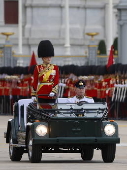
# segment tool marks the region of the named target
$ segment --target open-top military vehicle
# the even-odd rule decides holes
[[[81,153],[81,157],[84,161],[87,160],[92,160],[94,153],[94,149],[101,150],[102,156],[103,161],[109,163],[114,161],[115,157],[116,147],[116,143],[120,143],[120,139],[118,135],[118,127],[117,123],[112,120],[108,120],[107,105],[106,103],[87,103],[83,102],[70,104],[66,103],[65,98],[63,99],[58,98],[59,102],[54,104],[41,104],[42,108],[38,110],[38,105],[36,102],[32,102],[32,99],[23,99],[14,104],[14,108],[13,112],[14,118],[9,120],[7,127],[7,132],[5,132],[6,143],[9,143],[9,153],[11,161],[20,161],[22,157],[23,153],[28,153],[28,155],[30,162],[35,163],[40,162],[42,157],[42,153]]]

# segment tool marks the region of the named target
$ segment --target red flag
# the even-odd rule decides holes
[[[31,66],[36,65],[37,65],[37,64],[34,51],[33,52],[31,58],[30,64],[28,70],[29,70]]]
[[[113,58],[114,52],[114,46],[112,44],[110,51],[109,57],[108,58],[108,62],[106,66],[108,68],[112,65],[114,64],[114,56]]]

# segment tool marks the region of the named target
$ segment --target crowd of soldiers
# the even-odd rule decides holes
[[[109,112],[109,116],[112,117],[126,118],[127,112],[126,106],[127,100],[127,70],[126,72],[127,66],[125,65],[118,65],[118,64],[110,67],[108,71],[105,68],[105,66],[94,66],[94,70],[96,68],[95,73],[97,74],[92,74],[95,72],[90,70],[93,70],[92,66],[85,66],[78,68],[80,67],[74,66],[66,66],[60,67],[60,75],[59,92],[58,97],[71,97],[75,95],[75,89],[74,85],[77,80],[84,80],[86,84],[86,90],[85,95],[88,96],[93,97],[95,102],[101,102],[106,101],[108,104]],[[5,114],[12,113],[13,104],[20,99],[27,98],[31,98],[31,89],[33,77],[33,73],[34,67],[33,67],[31,72],[29,72],[30,74],[17,74],[16,73],[11,75],[9,74],[0,74],[0,114],[4,113]],[[20,68],[20,72],[22,72],[21,70]]]
[[[93,98],[95,102],[107,102],[109,111],[109,117],[114,118],[121,118],[125,119],[127,116],[127,111],[126,107],[127,99],[127,76],[126,74],[122,74],[118,73],[116,74],[100,75],[82,76],[75,76],[74,74],[70,74],[67,78],[65,78],[60,81],[66,85],[61,86],[59,95],[63,96],[64,97],[71,97],[75,95],[74,86],[75,82],[78,80],[84,80],[86,84],[85,91],[85,95]]]
[[[18,76],[19,75],[12,76],[4,75],[4,74],[0,76],[0,109],[1,113],[7,113],[5,114],[12,113],[12,109],[13,103],[17,102],[20,99],[26,98],[30,98],[31,96],[31,90],[32,76],[22,76],[24,75]]]
[[[64,86],[64,91],[62,88],[60,95],[64,97],[70,97],[75,95],[74,86],[75,82],[79,80],[84,80],[85,84],[86,84],[85,91],[85,95],[88,96],[92,97],[96,100],[94,101],[106,101],[106,97],[112,97],[112,95],[115,83],[114,79],[109,76],[107,77],[100,75],[102,76],[80,76],[78,77],[72,74],[71,74],[66,78],[61,80],[61,82],[64,84],[60,86]]]

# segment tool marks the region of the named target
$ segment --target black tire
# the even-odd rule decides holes
[[[23,148],[15,147],[10,144],[14,144],[17,142],[14,142],[14,141],[11,134],[10,133],[9,144],[9,154],[11,161],[20,161],[22,157],[23,153]]]
[[[42,155],[42,147],[39,145],[34,145],[32,142],[31,132],[29,132],[27,145],[28,153],[29,161],[32,163],[39,163],[41,161]]]
[[[84,160],[92,160],[94,153],[94,149],[93,148],[89,148],[87,149],[82,149],[81,154],[81,158]]]
[[[102,154],[102,158],[105,163],[112,163],[113,162],[115,158],[116,148],[116,144],[107,144],[106,146],[102,148],[101,152]]]

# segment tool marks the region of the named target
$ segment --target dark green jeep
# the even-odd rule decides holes
[[[81,102],[77,104],[58,103],[56,104],[47,104],[42,105],[42,109],[37,109],[37,103],[33,103],[31,99],[23,99],[14,104],[14,118],[8,121],[7,132],[5,132],[6,143],[9,143],[9,153],[11,161],[20,161],[22,157],[23,153],[28,153],[29,160],[33,163],[36,162],[40,162],[42,157],[42,153],[81,153],[81,157],[84,161],[87,160],[92,160],[94,153],[94,149],[101,150],[102,156],[103,161],[109,163],[114,161],[116,149],[116,143],[120,143],[120,139],[118,135],[118,126],[116,122],[108,120],[107,105],[106,103],[89,103]]]

